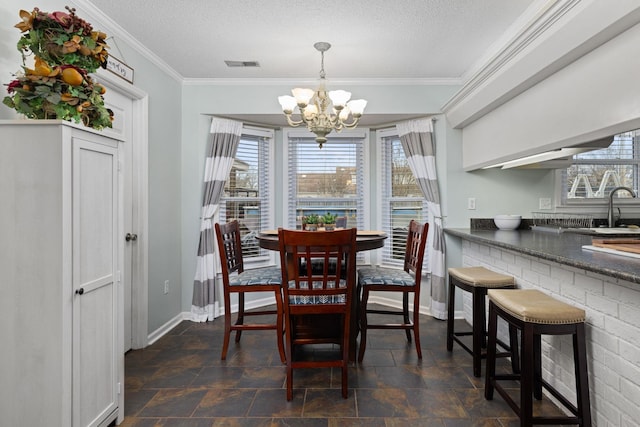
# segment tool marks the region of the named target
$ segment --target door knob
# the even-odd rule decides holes
[[[125,239],[127,242],[130,241],[136,241],[138,237],[137,234],[127,233],[125,237]]]
[[[74,292],[79,295],[83,295],[84,291],[83,287],[78,289]]]

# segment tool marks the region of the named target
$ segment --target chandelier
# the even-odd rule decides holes
[[[295,127],[305,124],[309,130],[317,135],[315,139],[320,149],[327,140],[326,135],[335,130],[339,132],[344,128],[352,128],[356,127],[362,115],[367,102],[363,99],[349,101],[352,93],[342,90],[325,91],[324,53],[332,46],[326,42],[316,42],[313,47],[321,53],[320,85],[316,90],[305,88],[296,88],[292,89],[293,96],[286,95],[277,97],[290,126]],[[298,109],[299,119],[291,118],[297,105]]]

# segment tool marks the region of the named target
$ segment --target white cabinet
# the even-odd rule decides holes
[[[0,316],[0,341],[2,345],[0,352],[0,425],[66,427],[105,426],[123,415],[124,357],[121,348],[122,313],[119,271],[121,263],[120,191],[118,165],[119,141],[67,122],[42,120],[0,121]]]

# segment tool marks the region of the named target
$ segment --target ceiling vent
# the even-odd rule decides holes
[[[226,60],[224,61],[228,67],[260,67],[260,65],[258,61],[236,61]]]

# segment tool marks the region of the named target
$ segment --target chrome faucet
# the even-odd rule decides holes
[[[608,226],[611,228],[615,227],[615,223],[613,211],[613,197],[616,192],[620,190],[624,190],[630,193],[634,199],[637,196],[632,188],[621,186],[615,188],[609,193],[608,216]]]

